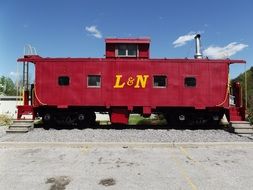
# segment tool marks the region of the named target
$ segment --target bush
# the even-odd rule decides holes
[[[10,125],[12,121],[11,117],[7,115],[0,114],[0,126],[3,125]]]
[[[251,124],[252,126],[253,122],[253,110],[252,109],[248,111],[248,115],[247,118],[248,120]]]

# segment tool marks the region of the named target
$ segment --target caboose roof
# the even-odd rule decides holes
[[[150,38],[106,38],[105,41],[105,43],[130,43],[134,44],[132,43],[137,44],[150,44],[150,40],[151,42]]]

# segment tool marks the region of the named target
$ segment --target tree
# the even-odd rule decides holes
[[[3,94],[9,96],[14,96],[16,95],[16,91],[14,83],[11,78],[3,76],[1,76],[0,79],[0,94]]]
[[[247,85],[247,104],[248,104],[247,106],[248,110],[252,110],[252,119],[253,117],[253,67],[250,68],[250,69],[246,71]],[[231,81],[236,82],[237,82],[237,81],[241,83],[241,85],[243,93],[243,98],[245,102],[245,73],[240,74],[237,78],[236,78]]]

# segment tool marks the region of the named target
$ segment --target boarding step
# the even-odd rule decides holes
[[[25,133],[33,129],[34,127],[34,120],[13,120],[13,123],[7,128],[6,132],[9,133]]]
[[[249,124],[251,123],[247,121],[231,121],[230,123],[230,127],[231,127],[233,132],[239,134],[253,134],[253,126]]]
[[[245,119],[245,109],[242,107],[231,107],[229,108],[230,120],[233,121],[244,121]]]

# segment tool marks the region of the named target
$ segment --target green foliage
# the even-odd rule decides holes
[[[247,87],[247,107],[248,119],[252,124],[253,122],[253,67],[250,68],[250,69],[246,71]],[[238,76],[238,77],[231,81],[236,82],[240,82],[243,92],[243,98],[245,102],[245,73],[243,73]]]
[[[247,118],[248,120],[251,124],[252,126],[253,122],[253,109],[249,109],[251,110],[248,110],[248,117]]]
[[[16,95],[16,91],[14,83],[11,78],[3,76],[1,76],[0,79],[0,94],[3,94],[8,96],[12,96]]]
[[[139,115],[130,115],[129,120],[129,125],[166,125],[167,123],[166,119],[162,116],[164,115],[157,115],[153,118],[147,117],[149,118],[145,118]]]

